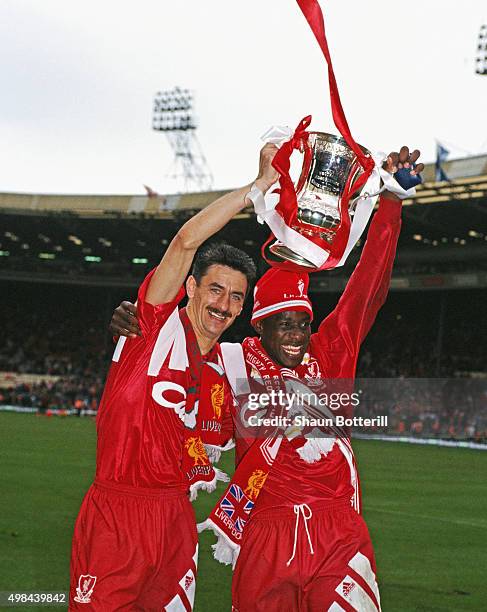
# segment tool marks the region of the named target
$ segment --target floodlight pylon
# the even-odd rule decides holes
[[[483,75],[487,75],[487,25],[482,25],[480,29],[477,49],[476,64],[476,74]]]
[[[152,126],[155,131],[164,132],[174,153],[172,166],[166,177],[175,182],[177,192],[206,191],[211,190],[213,185],[213,176],[196,135],[197,123],[193,107],[193,95],[189,90],[176,87],[174,89],[158,92],[154,98],[153,121]]]

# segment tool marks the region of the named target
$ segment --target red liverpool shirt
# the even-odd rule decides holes
[[[96,476],[98,480],[138,487],[187,489],[188,483],[181,470],[184,429],[184,409],[186,394],[190,381],[185,335],[178,313],[178,304],[185,295],[183,287],[171,302],[154,306],[144,300],[153,271],[145,279],[139,290],[137,303],[139,323],[142,331],[142,336],[134,338],[121,337],[116,347],[97,416],[97,431],[98,435]]]
[[[311,336],[309,354],[318,362],[320,371],[316,378],[329,379],[354,379],[360,346],[387,296],[400,228],[401,203],[383,198],[370,226],[367,239],[360,259],[336,307],[321,324],[317,333]],[[315,463],[310,464],[301,459],[289,442],[284,439],[258,499],[256,510],[272,507],[306,503],[329,502],[340,499],[351,499],[353,507],[360,511],[360,498],[358,477],[350,441],[346,438],[337,438],[330,452]],[[237,462],[247,450],[248,442],[241,438],[236,438]],[[247,375],[250,376],[250,367],[247,363]]]

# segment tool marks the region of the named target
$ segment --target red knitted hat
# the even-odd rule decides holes
[[[284,311],[301,311],[309,313],[312,321],[313,318],[312,305],[307,294],[309,279],[308,274],[286,271],[275,268],[271,268],[257,281],[254,291],[254,302],[251,323]]]

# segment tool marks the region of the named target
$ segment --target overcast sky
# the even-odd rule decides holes
[[[237,187],[254,179],[261,134],[272,124],[294,125],[306,114],[313,114],[313,130],[336,131],[331,119],[325,60],[294,0],[176,0],[139,0],[135,2],[108,0],[0,0],[0,61],[1,69],[0,124],[0,192],[12,191],[46,193],[142,193],[144,183],[164,194],[173,190],[164,177],[171,165],[172,154],[164,135],[151,130],[153,94],[176,85],[194,90],[199,127],[197,135],[214,175],[216,188]],[[355,140],[373,150],[392,150],[404,144],[420,148],[425,162],[434,160],[436,138],[451,149],[453,157],[487,152],[487,76],[475,75],[476,44],[481,24],[487,23],[487,0],[426,0],[399,4],[388,0],[321,0],[330,48],[343,104]]]

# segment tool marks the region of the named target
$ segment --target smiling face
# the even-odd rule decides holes
[[[190,276],[185,284],[188,296],[188,313],[198,338],[208,340],[210,348],[241,312],[248,286],[246,276],[241,272],[220,264],[212,264],[207,270],[198,284],[194,276]]]
[[[310,316],[307,312],[289,311],[285,311],[255,322],[254,327],[261,337],[262,345],[272,359],[282,366],[293,368],[297,367],[302,361],[309,344],[311,333],[311,320]]]

